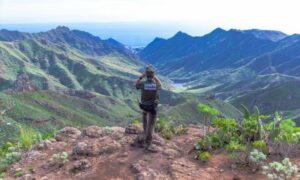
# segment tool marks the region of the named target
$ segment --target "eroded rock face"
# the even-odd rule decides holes
[[[81,136],[81,131],[76,128],[72,127],[66,127],[59,131],[60,132],[56,135],[55,139],[58,141],[64,141],[75,140]]]
[[[38,90],[38,89],[31,84],[31,81],[28,75],[26,74],[19,74],[17,77],[17,78],[12,88],[7,90],[7,92],[11,93],[22,92],[30,92]]]

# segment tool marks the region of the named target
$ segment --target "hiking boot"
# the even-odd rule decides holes
[[[156,146],[152,144],[148,145],[146,145],[145,148],[146,151],[153,153],[157,153],[159,150],[160,149]]]

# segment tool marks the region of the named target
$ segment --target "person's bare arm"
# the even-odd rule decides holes
[[[162,85],[162,84],[160,80],[157,76],[154,76],[153,80],[154,78],[154,80],[161,89]]]
[[[136,79],[135,86],[136,87],[140,86],[138,85],[141,84],[142,79],[145,77],[145,73],[143,73],[139,78],[137,81]]]

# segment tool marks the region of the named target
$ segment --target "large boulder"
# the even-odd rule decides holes
[[[69,140],[73,141],[77,139],[81,136],[81,131],[76,128],[72,127],[66,127],[59,131],[60,132],[56,135],[55,139],[58,141],[71,141]]]

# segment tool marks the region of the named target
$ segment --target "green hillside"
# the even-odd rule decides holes
[[[141,111],[138,106],[139,92],[132,86],[145,65],[132,51],[113,39],[103,40],[88,33],[76,30],[71,30],[65,27],[60,27],[46,32],[32,34],[6,31],[0,31],[1,40],[0,45],[0,110],[10,109],[1,118],[0,130],[1,135],[0,144],[18,135],[17,126],[22,125],[28,126],[45,133],[49,133],[66,126],[75,126],[81,128],[91,125],[108,126],[118,125],[123,126],[134,120],[141,118]],[[212,99],[189,93],[179,93],[163,89],[160,94],[159,118],[164,118],[178,123],[202,123],[203,118],[201,113],[196,108],[198,103],[210,104],[221,111],[221,116],[236,118],[241,114],[236,108],[218,99]],[[160,76],[166,86],[168,82],[168,78]]]

